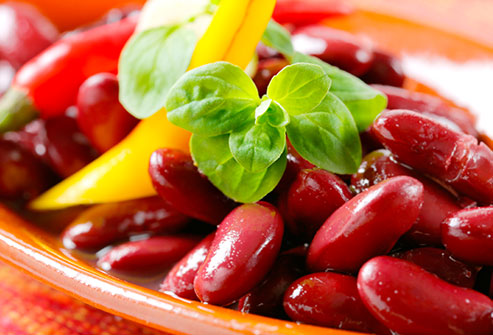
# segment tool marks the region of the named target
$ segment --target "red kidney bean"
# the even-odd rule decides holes
[[[273,15],[274,20],[282,24],[286,24],[303,25],[320,21],[334,16],[347,15],[352,13],[355,9],[348,2],[337,0],[326,1],[310,0],[283,0],[281,1],[277,1]]]
[[[482,207],[462,210],[448,217],[442,224],[442,237],[445,247],[456,257],[462,260],[478,264],[493,266],[493,206],[488,207]]]
[[[399,110],[383,112],[373,125],[372,130],[382,144],[394,154],[398,160],[413,167],[419,171],[430,175],[450,185],[455,189],[476,200],[487,203],[493,203],[493,152],[483,143],[478,144],[476,138],[450,129],[430,118],[411,111]]]
[[[47,163],[53,170],[63,177],[67,177],[76,172],[97,157],[97,153],[89,144],[86,137],[79,130],[76,120],[68,116],[60,116],[44,120],[40,119],[33,121],[27,125],[22,130],[15,132],[11,132],[4,135],[6,139],[19,144]]]
[[[0,99],[10,86],[12,80],[15,74],[15,71],[13,67],[6,61],[0,59]]]
[[[29,152],[21,148],[19,145],[2,139],[0,142],[0,197],[11,200],[16,200],[20,198],[23,200],[29,200],[33,198],[49,187],[55,181],[48,168],[38,159]]]
[[[266,94],[268,85],[273,77],[282,70],[285,66],[290,65],[288,61],[282,58],[270,58],[268,59],[260,60],[258,66],[257,71],[253,79],[253,80],[256,85],[260,95]]]
[[[259,66],[261,61],[272,58],[280,58],[281,56],[279,52],[267,46],[260,42],[257,46],[256,48],[256,52],[259,60]]]
[[[452,285],[416,265],[406,261],[386,256],[380,256],[368,261],[360,270],[357,282],[360,295],[365,305],[376,318],[393,331],[402,334],[487,334],[493,331],[492,315],[493,311],[493,302],[486,296],[473,290]]]
[[[470,288],[474,287],[477,274],[480,269],[480,267],[469,265],[453,258],[449,251],[441,249],[429,247],[424,247],[396,253],[391,256],[411,262],[436,275],[442,279],[452,284],[463,287]]]
[[[53,24],[34,7],[27,4],[10,2],[5,4],[0,4],[0,30],[2,33],[0,36],[0,59],[5,59],[17,69],[26,62],[38,54],[55,41],[58,37],[58,33]]]
[[[136,273],[149,273],[163,270],[171,266],[180,259],[192,249],[193,249],[200,239],[196,236],[155,236],[144,240],[127,242],[113,248],[98,260],[98,266],[107,271],[112,270],[123,272]]]
[[[272,205],[262,202],[255,204],[245,204],[232,211],[219,226],[205,261],[199,269],[194,282],[195,292],[201,301],[218,305],[226,305],[240,298],[258,284],[266,275],[275,261],[281,245],[283,234],[283,222],[279,213]]]
[[[423,185],[414,178],[402,176],[389,179],[371,187],[350,200],[337,210],[329,217],[316,234],[309,248],[307,260],[308,267],[314,272],[323,271],[330,269],[343,272],[356,272],[364,262],[372,257],[389,252],[401,236],[410,229],[417,218],[423,203]]]
[[[389,110],[396,109],[402,109],[411,110],[431,117],[447,125],[455,130],[460,130],[466,133],[474,136],[478,135],[475,125],[476,120],[470,113],[458,108],[450,106],[438,97],[418,92],[412,92],[408,90],[391,86],[377,85],[371,85],[376,89],[380,91],[386,95],[388,99],[388,103],[387,107]],[[446,121],[452,121],[452,124]]]
[[[286,209],[283,213],[288,230],[294,235],[305,241],[310,241],[317,231],[332,213],[350,199],[352,195],[347,185],[337,176],[325,170],[317,169],[306,169],[299,172],[297,177],[289,189],[287,196],[284,197],[286,204],[282,207]]]
[[[237,204],[226,197],[216,188],[212,185],[206,177],[199,173],[190,156],[178,150],[172,149],[158,149],[152,155],[150,159],[149,172],[154,187],[159,195],[168,203],[178,210],[186,215],[211,224],[218,224]]]
[[[368,83],[386,85],[398,87],[402,87],[404,83],[405,78],[400,60],[392,55],[382,51],[376,50],[374,52],[374,57],[370,67],[366,73],[362,77],[363,80]]]
[[[78,110],[77,121],[81,130],[87,137],[91,143],[98,151],[102,153],[110,149],[124,138],[133,128],[139,121],[128,113],[119,102],[119,87],[116,75],[109,73],[100,73],[88,78],[80,87],[77,99],[77,104]]]
[[[62,235],[62,239],[66,248],[93,249],[98,249],[136,234],[149,233],[173,233],[183,229],[189,219],[169,206],[159,197],[151,197],[121,202],[96,205],[91,207],[80,214],[64,231]]]
[[[418,244],[435,245],[441,245],[441,222],[449,215],[460,210],[455,198],[438,184],[427,178],[419,175],[413,171],[397,163],[388,150],[378,150],[365,156],[357,173],[352,176],[351,184],[354,190],[358,193],[367,189],[371,186],[389,178],[397,176],[410,176],[419,180],[423,185],[423,206],[417,220],[409,232],[405,235],[407,240]]]
[[[287,290],[284,297],[284,308],[286,312],[292,320],[299,322],[321,326],[366,332],[389,333],[370,313],[366,308],[360,298],[357,289],[356,278],[346,275],[328,272],[323,273],[316,273],[307,275],[295,281]]]
[[[293,44],[296,51],[297,51],[315,56],[330,64],[338,67],[354,75],[360,76],[366,72],[371,66],[373,59],[373,49],[362,40],[349,33],[331,28],[320,24],[301,27],[293,32]]]
[[[272,267],[271,271],[263,282],[239,300],[238,306],[238,310],[242,312],[284,319],[285,315],[283,304],[283,300],[284,294],[290,285],[304,274],[304,269],[305,257],[296,253],[291,253],[281,254]]]
[[[167,275],[160,287],[160,290],[164,292],[170,292],[180,297],[192,300],[198,300],[194,290],[194,280],[199,269],[205,260],[208,253],[214,237],[214,232],[205,238],[177,263],[173,267]]]

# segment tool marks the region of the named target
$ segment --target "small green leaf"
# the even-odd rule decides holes
[[[320,66],[313,64],[303,63],[299,63],[286,67],[273,77],[267,89],[267,96],[278,103],[291,115],[295,115],[305,113],[310,111],[318,105],[323,99],[329,90],[331,81]]]
[[[175,26],[164,26],[142,32],[132,37],[122,52],[119,63],[120,102],[134,116],[142,119],[150,116],[159,110],[164,106],[168,92],[173,84],[185,73],[189,65],[197,40],[195,33],[183,27]]]
[[[276,102],[271,99],[266,98],[256,110],[255,115],[255,124],[263,124],[267,123],[273,127],[285,127],[289,123],[290,119],[289,114]]]
[[[217,62],[199,67],[186,73],[172,88],[166,101],[167,115],[169,120],[176,125],[201,136],[215,136],[227,133],[240,128],[253,121],[255,110],[260,103],[258,91],[253,81],[241,68],[226,62]]]
[[[311,112],[291,117],[291,121],[287,128],[288,137],[291,143],[301,156],[317,166],[332,172],[340,174],[348,174],[356,172],[361,162],[362,157],[362,153],[359,135],[354,121],[351,114],[347,108],[335,95],[328,93],[323,102]]]
[[[309,63],[316,64],[322,67],[332,81],[330,91],[343,101],[350,111],[353,116],[359,131],[364,131],[371,125],[374,120],[387,106],[387,98],[380,92],[369,86],[358,78],[336,67],[330,65],[317,58],[299,53],[295,53],[291,63]]]
[[[290,34],[283,26],[272,20],[270,20],[261,40],[263,44],[276,50],[285,55],[294,55],[294,50]]]
[[[277,161],[264,170],[256,173],[248,171],[239,164],[233,157],[229,148],[229,135],[224,135],[213,137],[201,137],[197,135],[193,135],[190,142],[192,156],[200,171],[206,175],[213,184],[227,196],[238,202],[249,203],[258,201],[273,190],[279,182],[286,167],[287,155],[285,150]]]
[[[233,156],[237,162],[249,172],[261,172],[277,161],[286,148],[286,139],[285,128],[273,127],[267,123],[265,124],[255,124],[246,127],[240,131],[232,132],[229,138],[229,146]]]

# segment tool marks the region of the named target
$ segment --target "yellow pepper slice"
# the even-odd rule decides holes
[[[77,173],[66,179],[31,202],[30,208],[36,210],[47,210],[58,209],[76,205],[122,201],[149,196],[156,194],[147,171],[150,156],[157,148],[176,148],[187,152],[190,133],[168,122],[166,118],[166,113],[164,109],[149,118],[142,121],[123,141]],[[191,61],[190,69],[212,62],[224,60],[245,68],[249,62],[273,12],[275,0],[222,0],[207,31],[198,43]]]

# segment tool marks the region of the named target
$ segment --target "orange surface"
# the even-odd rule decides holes
[[[98,19],[108,11],[113,8],[128,5],[142,5],[146,0],[83,0],[79,1],[63,0],[16,0],[18,1],[30,3],[34,5],[45,15],[53,21],[58,27],[62,31],[73,29],[81,25]]]

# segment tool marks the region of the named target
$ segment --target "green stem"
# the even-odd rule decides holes
[[[35,108],[31,100],[26,93],[14,88],[10,88],[0,100],[0,133],[4,133],[8,131],[17,130],[23,127],[24,125],[38,117],[39,113]]]

